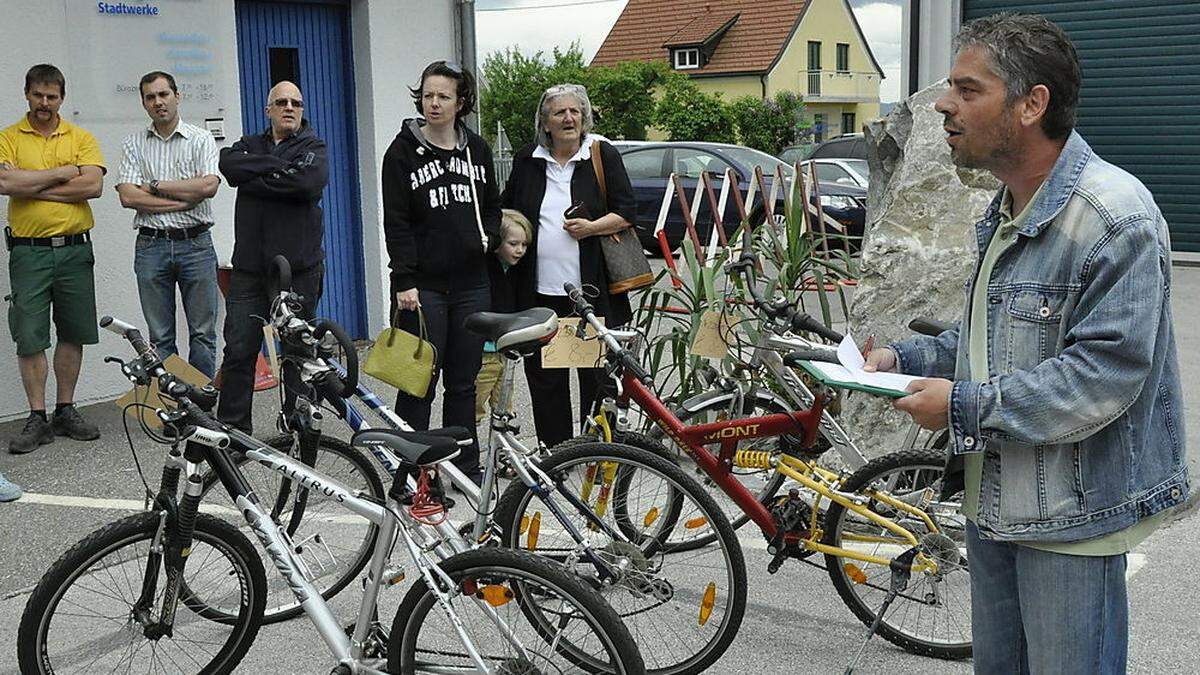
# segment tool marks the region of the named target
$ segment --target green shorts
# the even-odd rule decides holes
[[[49,327],[52,307],[57,339],[61,342],[81,345],[98,343],[98,332],[93,269],[95,260],[91,242],[55,248],[38,246],[15,246],[9,253],[10,291],[8,313],[9,326],[19,357],[43,352],[50,347]]]

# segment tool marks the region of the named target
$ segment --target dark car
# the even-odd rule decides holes
[[[817,145],[806,159],[833,158],[858,159],[866,160],[866,143],[862,133],[844,135],[824,142]]]
[[[726,169],[732,167],[738,179],[738,188],[745,197],[756,166],[761,166],[769,193],[777,166],[790,178],[793,168],[770,155],[747,147],[719,143],[614,141],[614,145],[620,153],[634,189],[636,203],[635,222],[641,241],[648,251],[657,252],[661,249],[653,234],[671,172],[678,174],[690,204],[703,171],[713,173],[714,196],[719,199]],[[820,182],[818,187],[823,208],[826,214],[848,229],[850,235],[861,238],[864,230],[866,191],[856,186]],[[669,244],[674,250],[685,237],[686,228],[677,197],[673,195],[664,227]],[[713,227],[707,200],[702,197],[696,220],[697,234],[706,246]],[[739,224],[736,204],[730,195],[723,210],[722,221],[727,236],[734,234]],[[754,226],[764,221],[761,197],[756,195],[754,206],[748,216]],[[783,211],[784,199],[782,188],[776,198],[775,215],[779,220]]]

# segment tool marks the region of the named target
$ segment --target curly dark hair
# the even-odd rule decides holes
[[[476,85],[475,78],[470,71],[453,62],[442,60],[431,63],[424,69],[417,85],[409,88],[416,110],[419,114],[423,113],[421,102],[423,85],[427,78],[433,76],[442,76],[455,80],[457,84],[456,94],[462,104],[456,115],[457,120],[474,112],[476,99]]]

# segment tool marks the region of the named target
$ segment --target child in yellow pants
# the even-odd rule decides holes
[[[508,270],[523,257],[533,237],[532,225],[519,211],[504,208],[502,212],[501,234],[502,240],[493,257],[488,258],[488,267],[492,301],[492,312],[515,312],[514,290],[508,275]],[[494,343],[488,341],[484,346],[482,365],[477,376],[476,387],[476,425],[487,415],[487,407],[493,407],[498,403],[503,367],[502,356],[496,352]]]

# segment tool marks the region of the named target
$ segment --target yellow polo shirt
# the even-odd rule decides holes
[[[21,170],[44,170],[70,165],[106,167],[95,136],[60,117],[58,128],[47,138],[31,126],[27,117],[23,116],[19,122],[0,132],[0,162]],[[87,201],[69,204],[29,198],[9,197],[8,221],[15,237],[47,237],[83,233],[94,226],[93,214]]]

